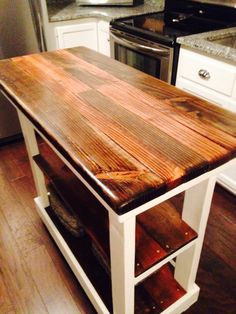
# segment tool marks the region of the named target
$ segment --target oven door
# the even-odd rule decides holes
[[[140,38],[120,31],[115,29],[111,28],[110,32],[111,52],[111,56],[115,59],[121,62],[131,66],[146,73],[169,83],[171,83],[172,68],[173,62],[173,48],[162,45],[149,41]]]

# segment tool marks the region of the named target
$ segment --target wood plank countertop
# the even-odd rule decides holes
[[[185,182],[214,168],[236,156],[236,114],[225,111],[163,82],[109,58],[85,48],[81,47],[14,58],[0,62],[0,86],[14,101],[17,106],[55,146],[63,155],[110,206],[118,214],[124,213]]]

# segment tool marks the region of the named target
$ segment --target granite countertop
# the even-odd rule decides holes
[[[102,18],[110,22],[112,19],[130,16],[134,15],[138,15],[155,12],[162,11],[164,7],[164,0],[145,0],[144,4],[131,7],[115,7],[97,6],[93,6],[88,7],[80,6],[75,2],[69,3],[53,3],[48,4],[48,12],[49,22],[58,22],[72,20],[82,18],[95,17]]]
[[[235,0],[192,0],[195,1],[204,3],[213,4],[225,6],[236,8],[236,5]]]
[[[236,46],[234,45],[229,46],[222,41],[222,43],[219,43],[218,40],[229,38],[236,38],[236,27],[220,30],[202,33],[178,38],[177,42],[186,47],[192,48],[206,53],[210,55],[222,58],[226,61],[232,62],[236,64]]]

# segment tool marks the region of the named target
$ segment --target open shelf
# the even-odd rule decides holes
[[[47,177],[49,182],[55,189],[67,208],[76,215],[92,240],[101,258],[109,270],[110,266],[109,237],[109,228],[108,215],[107,211],[85,186],[76,177],[51,149],[46,143],[40,143],[40,155],[35,156],[34,160]],[[136,259],[135,276],[139,275],[197,237],[197,234],[182,220],[180,215],[170,202],[165,202],[137,216],[136,231]]]
[[[60,215],[50,206],[46,210],[41,206],[41,217],[46,214],[52,223],[60,235],[53,236],[58,245],[58,237],[60,238],[62,252],[71,266],[70,261],[72,260],[72,269],[79,280],[81,271],[90,283],[88,289],[93,286],[95,296],[95,307],[100,303],[110,312],[112,312],[112,304],[110,270],[109,227],[108,211],[102,205],[50,148],[46,143],[42,142],[40,146],[40,154],[33,157],[36,163],[45,175],[47,185],[51,190],[51,206],[60,202],[60,206],[64,206],[70,218],[77,220],[79,231],[81,227],[81,236],[75,236],[62,220]],[[136,261],[135,272],[135,313],[167,313],[174,308],[183,308],[184,300],[195,299],[199,291],[198,287],[186,292],[174,278],[173,268],[169,263],[182,247],[187,248],[192,244],[197,235],[181,218],[171,202],[164,202],[161,206],[157,206],[137,216],[136,223],[136,250],[135,257]],[[69,254],[63,252],[63,246],[69,247]],[[73,264],[79,265],[77,270],[73,268]],[[48,220],[43,218],[46,225]]]
[[[98,261],[93,252],[91,241],[88,236],[77,238],[72,235],[68,230],[63,227],[51,207],[47,207],[46,209],[41,209],[41,216],[43,211],[48,215],[55,228],[60,234],[81,267],[82,267],[88,278],[93,284],[94,287],[100,297],[106,306],[109,312],[112,313],[111,281],[108,274]],[[135,289],[135,314],[141,314],[145,313],[150,314],[156,314],[160,313],[180,298],[186,293],[174,279],[171,265],[166,265],[140,284]]]

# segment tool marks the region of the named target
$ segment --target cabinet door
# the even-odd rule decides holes
[[[203,55],[199,53],[182,49],[181,48],[180,53],[178,72],[178,76],[195,83],[198,85],[214,91],[226,96],[231,97],[236,73],[236,68],[232,65],[222,61],[216,59],[210,56]]]
[[[104,21],[99,21],[98,24],[98,51],[103,54],[110,57],[110,47],[109,30],[109,23]]]
[[[236,112],[236,104],[235,100],[236,94],[236,67],[232,65],[198,53],[182,48],[180,50],[176,86],[204,99],[205,99],[225,109]],[[201,75],[201,71],[203,71],[207,76]]]
[[[63,26],[56,27],[55,29],[57,40],[57,46],[59,49],[70,48],[80,46],[84,46],[93,50],[97,51],[97,27],[96,22],[90,22],[86,23],[82,23],[73,25]]]

